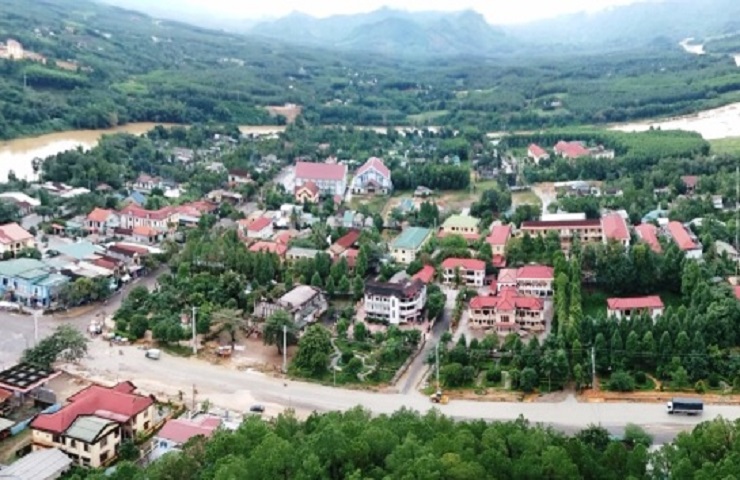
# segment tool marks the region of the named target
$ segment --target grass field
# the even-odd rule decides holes
[[[539,197],[531,190],[526,190],[528,191],[514,192],[512,194],[512,206],[515,208],[520,205],[528,204],[533,205],[541,205],[541,201]]]
[[[349,205],[352,210],[358,210],[361,205],[366,205],[371,213],[375,213],[382,214],[385,206],[389,199],[387,196],[353,196],[349,204]]]
[[[711,152],[715,154],[733,154],[740,155],[740,137],[729,137],[727,138],[717,139],[709,141],[711,148]]]
[[[447,115],[450,112],[447,110],[438,110],[436,111],[431,111],[407,116],[409,123],[416,124],[422,124],[426,123],[443,116]]]

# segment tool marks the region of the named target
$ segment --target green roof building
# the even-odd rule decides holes
[[[417,227],[408,227],[390,244],[391,253],[393,257],[397,262],[406,264],[410,263],[415,259],[418,252],[431,236],[432,230],[427,228]]]
[[[480,223],[480,219],[466,215],[452,215],[446,219],[442,226],[443,232],[450,234],[478,234],[478,226]]]

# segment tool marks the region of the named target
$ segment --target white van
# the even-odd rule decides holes
[[[160,359],[161,351],[158,349],[147,349],[145,353],[145,357],[151,359],[158,360]]]

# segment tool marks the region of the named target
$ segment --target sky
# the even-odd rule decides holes
[[[250,0],[246,1],[230,0],[179,0],[177,3],[181,9],[206,9],[213,16],[223,16],[254,19],[284,16],[294,11],[298,11],[319,17],[324,17],[334,15],[367,12],[386,6],[393,8],[415,11],[421,10],[432,11],[457,11],[467,9],[473,9],[484,15],[490,24],[513,24],[548,18],[563,14],[587,11],[597,11],[613,6],[623,5],[646,0],[417,0],[315,0],[307,1],[285,0]]]

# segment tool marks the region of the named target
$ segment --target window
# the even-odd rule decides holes
[[[85,452],[89,452],[90,448],[89,449],[89,444],[85,443],[83,443],[83,448]]]
[[[105,462],[108,458],[109,456],[109,452],[106,451],[100,455],[100,463],[101,463]]]
[[[72,448],[76,448],[76,441],[73,439],[71,439],[70,442],[70,447]]]
[[[61,436],[57,435],[53,435],[52,439],[53,443],[62,443],[62,439]]]
[[[147,421],[144,424],[144,430],[149,429],[150,423],[151,422]]]
[[[101,448],[107,446],[107,436],[105,437],[103,437],[100,442]]]

